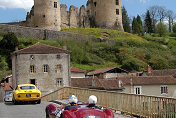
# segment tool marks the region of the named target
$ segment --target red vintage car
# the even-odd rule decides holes
[[[69,110],[63,110],[66,104],[62,105],[62,104],[55,105],[57,104],[49,104],[46,108],[46,118],[114,118],[114,113],[109,109],[98,109],[87,107],[86,106],[88,105],[84,104],[79,105],[81,104],[78,105],[81,107],[73,109]]]

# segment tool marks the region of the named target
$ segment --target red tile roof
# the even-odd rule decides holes
[[[51,54],[60,53],[71,53],[71,51],[66,50],[52,46],[46,45],[47,44],[43,44],[39,42],[35,44],[23,49],[15,51],[13,54],[13,55],[16,54],[46,54],[53,53]]]
[[[119,80],[115,79],[113,80],[103,79],[99,79],[95,77],[94,79],[92,78],[72,78],[71,81],[71,86],[73,87],[88,88],[104,89],[107,90],[121,89],[124,87],[120,87],[118,86],[119,84]],[[94,84],[93,86],[93,82],[94,80]]]
[[[120,68],[115,67],[111,67],[109,68],[97,69],[97,70],[89,72],[87,75],[96,75],[97,74],[104,73],[111,70],[116,68],[123,71],[123,72],[127,72],[127,71]]]
[[[151,73],[148,73],[149,76],[167,76],[171,75],[173,75],[171,76],[176,75],[176,69],[166,69],[164,70],[152,70]]]
[[[71,72],[80,72],[85,73],[87,71],[76,67],[71,67]]]
[[[127,77],[113,78],[116,79],[121,80],[123,84],[128,85],[130,85],[131,80],[129,79],[133,79],[132,80],[133,85],[165,85],[163,84],[170,85],[176,85],[176,79],[174,77],[170,76],[147,76],[143,77]]]

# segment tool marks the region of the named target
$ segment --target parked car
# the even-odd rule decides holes
[[[59,103],[59,105],[53,104],[51,104],[47,105],[46,110],[45,108],[46,114],[46,118],[114,118],[114,113],[109,109],[99,109],[91,108],[87,107],[87,104],[77,104],[81,107],[69,110],[63,110],[65,106],[65,104],[63,105]],[[62,116],[61,114],[62,112]]]
[[[8,93],[7,91],[4,97],[4,102],[12,102],[12,95],[13,97],[12,91],[8,91]]]
[[[40,90],[38,90],[36,86],[32,84],[20,84],[22,85],[18,85],[14,91],[13,89],[13,98],[12,100],[14,104],[16,104],[20,102],[26,102],[24,101],[34,102],[38,104],[42,103],[41,102],[41,94]]]

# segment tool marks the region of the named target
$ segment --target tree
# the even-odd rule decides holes
[[[167,12],[166,18],[167,16],[169,28],[169,32],[173,31],[172,30],[173,23],[174,19],[174,15],[173,11],[169,10]]]
[[[175,23],[172,28],[173,32],[176,33],[176,23]]]
[[[144,23],[145,21],[144,25],[145,23],[145,31],[148,33],[153,33],[152,19],[151,19],[149,10],[147,10],[145,17]]]
[[[8,69],[8,65],[6,61],[5,62],[5,57],[0,56],[0,70],[3,71],[7,70]]]
[[[129,18],[126,10],[124,6],[122,8],[122,21],[123,27],[125,32],[129,32],[130,34],[131,30],[130,23],[130,19]]]
[[[167,32],[167,28],[166,25],[161,22],[157,24],[156,27],[156,33],[158,33],[160,37],[163,36],[165,36]]]
[[[132,23],[132,33],[137,34],[139,33],[138,23],[136,18],[134,16]]]
[[[139,31],[139,35],[144,35],[144,33],[143,24],[140,16],[138,14],[137,19],[138,27]]]
[[[2,40],[0,42],[0,50],[1,56],[2,54],[5,58],[6,56],[6,61],[8,64],[9,68],[11,68],[11,54],[14,50],[15,52],[15,49],[19,44],[18,40],[15,34],[11,32],[8,33],[4,35]]]
[[[166,9],[163,7],[159,6],[158,9],[158,13],[159,21],[162,22],[166,16]]]
[[[19,44],[18,40],[15,34],[11,32],[8,33],[4,35],[2,40],[0,42],[0,48],[8,50],[13,51],[15,50],[16,46],[20,45]]]
[[[158,14],[157,16],[158,7],[160,6],[151,6],[149,9],[151,20],[152,18],[152,22],[153,28],[154,28],[157,22],[157,18]]]

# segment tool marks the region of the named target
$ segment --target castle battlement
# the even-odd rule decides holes
[[[63,4],[60,4],[60,0],[34,0],[34,7],[32,7],[31,12],[27,14],[26,19],[26,26],[33,27],[38,27],[53,30],[60,30],[60,28],[103,28],[123,30],[122,20],[121,1],[122,0],[88,0],[87,3],[86,8],[83,4],[78,10],[78,8],[74,6],[70,6],[69,10],[67,12],[67,5]]]

